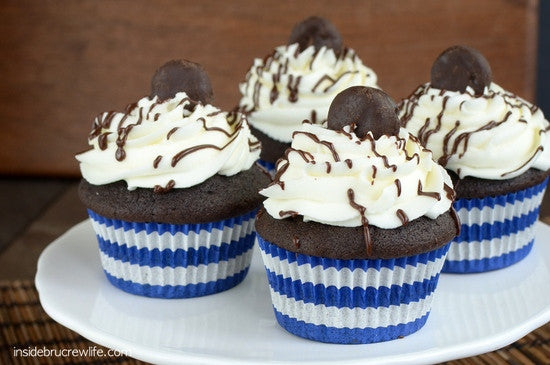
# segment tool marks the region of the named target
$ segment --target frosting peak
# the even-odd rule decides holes
[[[459,177],[472,176],[479,178],[499,180],[512,178],[521,174],[531,167],[543,170],[550,168],[550,142],[547,136],[547,132],[550,125],[540,109],[517,96],[504,90],[494,82],[484,89],[482,94],[477,96],[469,86],[465,92],[449,91],[434,88],[428,83],[419,87],[411,96],[400,103],[399,112],[403,125],[409,132],[418,137],[422,144],[432,151],[435,159],[448,169],[457,173]]]
[[[434,218],[450,209],[454,194],[450,178],[444,169],[433,161],[431,152],[423,148],[413,136],[401,129],[398,136],[382,136],[375,140],[370,132],[362,139],[356,136],[348,125],[339,131],[330,130],[314,124],[304,123],[301,129],[295,132],[291,147],[277,164],[277,172],[271,185],[260,192],[266,198],[264,205],[268,213],[278,220],[290,216],[302,215],[305,221],[309,220],[331,225],[348,227],[373,225],[387,229],[401,226],[423,215]]]
[[[144,97],[136,103],[129,105],[124,113],[110,112],[101,114],[95,119],[89,138],[90,150],[77,155],[83,177],[92,184],[99,185],[125,180],[130,190],[137,188],[154,188],[158,193],[174,188],[183,188],[199,184],[215,174],[230,176],[250,168],[260,155],[260,144],[250,132],[245,115],[238,113],[226,113],[209,104],[203,105],[192,100],[183,92],[179,92],[171,99],[159,101],[157,97]]]
[[[325,46],[317,49],[312,45],[301,52],[298,42],[290,45],[280,46],[263,59],[257,58],[248,72],[245,80],[239,87],[241,94],[240,108],[249,114],[248,119],[253,126],[272,138],[282,142],[291,142],[292,132],[300,128],[302,121],[306,119],[319,124],[326,120],[330,103],[339,92],[351,86],[360,85],[377,87],[377,77],[373,70],[365,66],[352,49],[346,48],[338,55],[332,49]]]

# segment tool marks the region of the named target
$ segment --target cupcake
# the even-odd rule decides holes
[[[550,147],[547,133],[549,124],[540,109],[519,97],[505,90],[492,81],[492,73],[489,63],[477,50],[463,46],[454,46],[444,51],[435,61],[431,70],[431,82],[421,85],[407,98],[398,105],[403,127],[418,138],[425,147],[431,150],[435,159],[448,170],[454,179],[457,198],[454,205],[462,223],[461,234],[453,240],[443,271],[457,273],[481,272],[503,268],[523,259],[530,252],[535,236],[534,229],[546,185],[550,163]]]
[[[157,71],[152,80],[152,94],[128,106],[124,112],[101,113],[94,121],[88,140],[91,149],[77,155],[83,179],[79,186],[79,197],[88,210],[99,244],[101,263],[108,280],[115,286],[130,293],[151,297],[168,298],[186,298],[216,293],[233,287],[244,279],[248,271],[255,239],[254,220],[263,198],[256,192],[270,181],[254,164],[260,153],[260,143],[251,133],[244,115],[236,113],[225,113],[211,104],[212,92],[209,79],[202,67],[189,61],[170,61]]]
[[[388,341],[415,332],[424,325],[428,317],[434,292],[450,241],[458,232],[459,224],[451,205],[454,195],[451,179],[444,169],[432,160],[431,152],[423,148],[415,137],[400,128],[393,100],[380,90],[366,87],[351,87],[340,93],[331,104],[328,116],[328,129],[313,123],[306,123],[294,133],[291,146],[277,163],[274,182],[259,192],[267,198],[256,219],[257,236],[269,283],[274,312],[278,323],[289,332],[301,337],[323,342],[349,344]]]
[[[313,123],[321,124],[326,121],[329,104],[339,92],[351,86],[359,85],[377,87],[377,76],[372,70],[364,65],[354,50],[343,46],[341,37],[335,26],[327,20],[319,17],[310,17],[293,28],[287,45],[278,46],[269,54],[263,58],[257,58],[246,75],[245,81],[238,86],[242,96],[238,108],[247,115],[253,132],[262,143],[261,164],[273,173],[276,161],[290,145],[293,132],[301,127],[302,122],[306,119]]]

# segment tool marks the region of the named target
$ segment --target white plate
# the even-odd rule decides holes
[[[531,253],[521,262],[502,270],[480,274],[459,275],[445,274],[441,276],[430,316],[425,326],[417,332],[402,339],[381,343],[362,345],[337,345],[314,342],[290,335],[276,323],[270,301],[266,276],[258,250],[254,254],[253,263],[245,281],[229,291],[200,298],[172,300],[146,298],[128,294],[113,287],[106,279],[101,269],[95,236],[89,221],[84,221],[71,229],[48,246],[39,258],[36,284],[43,308],[55,320],[92,341],[110,348],[124,351],[135,358],[154,363],[222,364],[251,363],[323,363],[336,361],[340,364],[403,364],[432,363],[470,356],[494,350],[513,342],[550,320],[550,226],[537,222],[537,240]]]

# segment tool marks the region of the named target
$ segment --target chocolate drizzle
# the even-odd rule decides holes
[[[126,152],[125,151],[122,147],[118,147],[115,153],[115,159],[120,162],[124,160],[126,156]]]
[[[316,92],[317,88],[325,81],[329,81],[329,85],[325,87],[322,91],[324,93],[326,92],[342,79],[345,76],[349,74],[356,74],[360,72],[356,70],[354,71],[346,71],[341,74],[335,79],[330,76],[327,74],[323,75],[312,88],[311,90],[312,92]]]
[[[162,155],[158,155],[153,162],[153,168],[157,169],[163,157]]]
[[[111,134],[111,132],[106,132],[101,134],[100,134],[98,138],[98,145],[101,151],[102,150],[106,150],[108,146],[108,141],[107,139],[109,134]]]
[[[108,129],[116,113],[115,111],[109,111],[108,113],[104,113],[100,115],[99,115],[95,118],[92,126],[92,130],[89,135],[89,140],[91,140],[97,137],[101,134],[103,129]]]
[[[204,130],[209,131],[216,131],[220,132],[224,134],[228,137],[232,137],[232,134],[229,132],[221,128],[217,127],[208,127],[206,124],[206,119],[202,117],[198,118],[197,121],[199,121],[202,123]],[[228,119],[232,119],[230,118],[228,117]]]
[[[129,104],[126,108],[124,114],[112,111],[102,114],[95,119],[88,139],[98,138],[97,146],[101,150],[106,150],[110,142],[108,137],[115,132],[109,131],[104,131],[104,129],[115,129],[112,125],[115,118],[119,118],[116,128],[116,137],[113,142],[115,143],[116,147],[114,156],[117,161],[121,162],[125,160],[127,154],[125,148],[128,139],[133,128],[141,124],[146,120],[153,122],[150,118],[153,117],[156,121],[159,117],[161,113],[154,113],[156,107],[164,102],[154,101],[147,107],[138,107],[137,103]],[[218,127],[208,127],[206,118],[198,118],[196,122],[201,123],[205,131],[222,133],[230,139],[222,146],[218,146],[211,144],[203,144],[190,147],[179,152],[172,157],[171,166],[175,167],[179,161],[188,155],[200,150],[209,148],[221,151],[236,140],[246,120],[245,116],[237,112],[234,113],[230,112],[225,115],[228,124],[232,127],[228,130]],[[203,105],[199,102],[195,102],[187,97],[180,100],[175,107],[181,107],[189,111],[193,112],[197,105]],[[168,191],[174,187],[175,182],[170,182],[165,186],[158,185],[154,187],[155,192],[162,193]],[[261,142],[248,138],[248,145],[250,152],[255,151],[261,148]],[[152,161],[152,169],[157,169],[165,156],[159,155]],[[179,127],[174,127],[167,132],[166,136],[166,140],[170,140]],[[217,110],[206,115],[209,117],[213,117],[224,112]],[[137,119],[135,123],[124,124],[130,116]],[[188,113],[183,111],[183,118],[189,117]],[[176,103],[170,102],[170,107]]]
[[[261,149],[261,142],[258,140],[254,141],[254,142],[249,139],[248,141],[249,149],[250,152],[256,151]]]
[[[409,219],[406,213],[401,209],[397,209],[396,214],[398,218],[399,218],[403,226],[409,223]]]
[[[538,146],[533,155],[523,164],[519,167],[511,171],[501,174],[502,177],[506,176],[520,170],[526,166],[528,164],[536,157],[539,152],[543,151],[543,147],[542,146]]]
[[[315,110],[313,109],[312,108],[311,113],[310,122],[314,124],[317,123],[317,114]]]
[[[301,131],[294,131],[292,137],[294,138],[296,134],[301,134],[305,135],[311,139],[316,143],[326,146],[330,151],[332,154],[333,158],[335,162],[339,162],[340,160],[339,154],[337,152],[333,144],[332,143],[327,141],[321,140],[314,134],[309,132]]]
[[[174,167],[178,164],[179,161],[188,155],[203,149],[211,149],[218,150],[220,151],[224,149],[236,139],[237,135],[236,135],[230,139],[226,144],[220,147],[212,144],[206,144],[198,145],[185,149],[174,155],[171,162],[171,166]]]
[[[314,156],[310,153],[306,151],[294,149],[295,148],[288,148],[285,152],[285,157],[288,161],[289,153],[293,152],[297,153],[306,163],[310,163],[315,164]]]
[[[138,120],[135,124],[131,124],[125,127],[120,128],[118,132],[118,136],[116,141],[117,149],[115,155],[116,160],[118,161],[122,161],[125,159],[126,155],[124,148],[125,145],[130,132],[133,128],[136,125],[140,124],[142,120]],[[141,107],[140,110],[142,110]]]
[[[300,240],[297,236],[293,236],[293,243],[296,248],[300,248],[301,245]]]
[[[207,114],[207,117],[213,117],[218,115],[224,112],[220,111],[222,110],[218,110]]]
[[[297,102],[298,100],[298,90],[299,86],[302,76],[298,76],[294,79],[293,75],[289,75],[288,78],[287,88],[289,92],[288,100],[293,103]]]
[[[149,108],[149,110],[148,110],[146,115],[146,119],[149,119],[150,118],[150,114],[154,108],[155,107],[160,104],[159,101],[155,101],[157,102],[152,103]]]
[[[417,194],[420,196],[425,196],[438,200],[438,201],[441,200],[441,195],[437,192],[426,192],[422,190],[423,188],[421,181],[419,179],[417,189]],[[444,185],[444,189],[445,187],[447,185]]]
[[[402,189],[401,185],[401,181],[399,179],[395,179],[394,182],[395,186],[396,185],[397,192],[397,196],[398,198],[401,194],[401,189]]]
[[[347,194],[350,205],[360,213],[363,230],[364,240],[365,242],[367,255],[370,256],[372,255],[372,242],[369,229],[369,224],[367,219],[365,215],[366,209],[365,207],[355,202],[355,197],[354,190],[350,188],[347,190]]]
[[[158,194],[162,194],[166,193],[171,190],[175,187],[175,181],[173,180],[169,180],[169,182],[164,187],[160,185],[155,185],[153,191],[154,193]]]
[[[253,110],[257,109],[259,105],[259,98],[260,96],[261,84],[259,80],[254,84],[253,99]]]
[[[459,133],[461,121],[456,119],[454,127],[443,137],[442,155],[438,159],[438,163],[443,166],[446,166],[452,156],[457,156],[460,160],[467,152],[470,139],[473,134],[493,129],[507,122],[513,114],[509,109],[502,119],[498,121],[492,120],[471,131]],[[539,108],[521,100],[514,94],[507,92],[494,92],[490,90],[488,93],[481,95],[476,95],[467,91],[463,93],[476,98],[491,99],[498,97],[502,97],[504,103],[513,108],[528,108],[531,113],[535,113]],[[403,115],[402,120],[402,124],[405,128],[411,120],[422,96],[424,96],[429,86],[423,85],[415,90],[407,99],[407,103],[401,102],[398,108],[402,110]],[[441,128],[441,120],[447,106],[448,96],[444,96],[442,103],[442,108],[436,119],[436,126],[432,129],[429,128],[432,120],[427,117],[424,123],[417,133],[417,136],[422,145],[426,146],[429,138],[433,134],[439,132]],[[539,146],[533,155],[523,165],[516,169],[500,175],[503,177],[519,170],[524,167],[535,158],[541,147]],[[519,118],[518,123],[528,123],[525,119]],[[438,95],[443,97],[445,90],[441,90]],[[461,110],[465,100],[458,105]],[[430,95],[430,100],[435,101],[434,95]]]
[[[458,129],[460,125],[460,121],[456,121],[455,123],[455,127],[448,132],[445,136],[443,140],[443,155],[438,159],[438,163],[443,166],[446,166],[451,155],[453,155],[448,152],[448,146],[450,139]]]
[[[286,217],[290,217],[294,218],[298,216],[299,214],[299,213],[293,210],[286,210],[288,211],[281,210],[280,212],[279,210],[279,215],[281,218]]]
[[[277,84],[279,81],[279,79],[278,74],[273,74],[275,75],[272,75],[273,82],[273,86],[270,93],[270,104],[273,104],[277,99],[279,95],[279,90],[278,92]]]
[[[288,160],[285,165],[283,165],[279,168],[281,160],[280,158],[276,163],[275,165],[277,166],[277,170],[273,178],[273,179],[272,183],[267,186],[279,185],[282,190],[284,190],[285,186],[284,181],[280,180],[281,176],[285,173],[289,166]]]
[[[179,129],[179,127],[175,127],[171,129],[167,134],[166,139],[169,140],[172,135]]]
[[[283,75],[287,75],[286,88],[288,91],[288,100],[292,103],[298,102],[299,96],[298,90],[303,75],[289,74],[289,58],[285,58],[281,60],[282,54],[274,50],[263,58],[260,64],[251,68],[247,74],[243,83],[245,90],[249,91],[252,86],[252,106],[241,106],[241,110],[248,113],[258,109],[261,90],[264,83],[260,79],[266,77],[264,73],[271,71],[271,80],[272,85],[269,94],[269,100],[270,104],[274,104],[277,99],[281,96],[280,83]],[[314,85],[311,89],[311,92],[318,92],[322,84],[328,84],[321,90],[322,94],[327,92],[346,75],[361,73],[359,70],[349,70],[342,73],[335,78],[327,74],[323,74]],[[353,63],[357,60],[356,54],[348,48],[344,48],[340,54],[337,54],[337,61],[341,62],[349,57]],[[309,63],[309,69],[313,71],[313,64],[318,58],[320,51],[316,49]],[[317,123],[317,116],[312,112],[311,119],[313,123]],[[300,55],[300,51],[298,47],[293,55],[294,59]],[[275,61],[278,61],[277,67],[276,71],[271,69]],[[255,72],[257,78],[254,82],[252,77]],[[366,77],[371,77],[369,72]],[[264,84],[269,84],[266,79]]]
[[[430,118],[426,118],[425,123],[418,133],[418,137],[421,144],[425,146],[428,140],[431,135],[438,132],[441,128],[441,120],[443,116],[449,97],[447,96],[443,98],[442,107],[441,111],[436,118],[437,124],[436,122],[436,127],[430,130],[428,128],[430,124]]]
[[[444,184],[443,188],[446,194],[447,199],[451,200],[449,201],[454,201],[456,194],[453,188],[445,183]]]

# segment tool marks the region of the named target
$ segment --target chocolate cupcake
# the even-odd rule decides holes
[[[238,86],[242,96],[238,108],[247,114],[253,132],[262,142],[261,162],[268,170],[273,171],[275,163],[290,145],[293,132],[301,126],[302,122],[306,119],[313,123],[320,124],[326,122],[329,104],[339,92],[351,86],[359,85],[377,87],[377,76],[372,70],[364,65],[353,49],[343,46],[340,34],[334,25],[327,20],[319,17],[310,17],[299,23],[293,28],[287,44],[277,47],[263,58],[256,58],[246,76],[245,81]]]
[[[444,51],[434,62],[431,72],[431,82],[422,85],[398,105],[403,127],[415,136],[454,177],[457,199],[454,204],[462,223],[461,234],[453,241],[443,271],[459,273],[482,272],[506,267],[522,259],[530,252],[535,236],[534,227],[547,183],[550,164],[550,143],[547,134],[550,125],[539,108],[500,87],[492,81],[492,74],[489,64],[482,54],[470,47],[454,46]]]
[[[306,123],[294,133],[291,147],[277,163],[277,171],[271,185],[259,192],[267,198],[257,216],[256,227],[263,260],[266,268],[275,315],[280,325],[292,334],[318,341],[349,344],[387,341],[415,332],[424,325],[429,315],[432,298],[451,239],[458,233],[459,223],[451,205],[454,195],[451,179],[444,169],[433,161],[431,152],[423,148],[415,137],[400,128],[393,101],[381,90],[365,87],[352,87],[339,94],[332,103],[328,115],[328,129],[316,124]]]
[[[256,192],[270,181],[254,164],[260,153],[260,143],[251,133],[244,114],[223,112],[211,104],[212,92],[208,76],[199,65],[186,61],[171,61],[158,70],[152,80],[152,95],[128,106],[125,111],[101,113],[95,120],[88,139],[91,149],[77,155],[83,178],[79,187],[79,196],[87,208],[98,238],[102,265],[108,280],[118,288],[134,294],[164,298],[186,298],[210,294],[229,289],[242,281],[247,273],[255,240],[254,219],[263,198]]]

